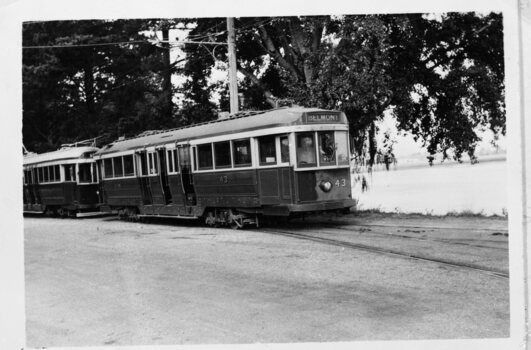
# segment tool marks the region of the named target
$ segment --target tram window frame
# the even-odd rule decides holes
[[[54,170],[54,178],[55,182],[60,182],[63,180],[61,179],[60,164],[59,166],[58,164],[53,166]]]
[[[262,166],[276,165],[278,160],[277,149],[276,145],[277,141],[277,137],[274,135],[268,135],[262,136],[257,138],[258,148],[258,155],[259,165]],[[263,148],[262,145],[267,145],[268,148]],[[265,144],[264,140],[267,140],[269,144]],[[271,158],[271,151],[273,152],[273,156]]]
[[[134,160],[133,154],[130,154],[122,156],[123,173],[123,177],[132,177],[135,175]],[[127,168],[126,165],[126,158],[130,160],[127,163]]]
[[[337,149],[335,139],[335,132],[331,130],[327,131],[320,131],[317,133],[318,151],[319,166],[335,166],[337,163],[337,159],[336,161],[337,155],[336,151]],[[330,147],[330,144],[326,145],[323,145],[323,137],[326,137],[326,135],[331,136],[332,140],[331,139],[331,147],[334,148],[330,160],[326,160],[326,157],[329,157],[329,149],[325,149]],[[329,140],[325,142],[329,142]]]
[[[109,179],[114,177],[114,173],[113,168],[114,167],[112,158],[107,158],[103,159],[103,174],[105,179]],[[108,169],[109,163],[110,165],[110,169]],[[108,170],[110,170],[110,173],[108,173]]]
[[[87,184],[94,183],[94,176],[93,172],[92,163],[78,163],[78,172],[79,176],[78,176],[80,185],[81,184]],[[88,174],[88,178],[84,176]],[[88,170],[88,173],[86,173],[86,170]],[[86,169],[82,169],[82,167],[84,168]]]
[[[147,152],[140,152],[138,153],[137,154],[137,164],[139,169],[137,172],[138,176],[148,176]]]
[[[74,182],[76,181],[75,172],[75,164],[63,164],[63,169],[65,176],[65,182]]]
[[[279,160],[280,164],[289,164],[290,162],[291,153],[290,148],[290,140],[289,135],[282,135],[278,137],[279,148],[278,148],[280,156]],[[283,145],[282,141],[284,138],[287,142],[287,145]]]
[[[233,163],[234,167],[248,167],[252,166],[252,158],[251,141],[250,137],[245,139],[231,140],[232,146],[232,153]],[[245,154],[240,150],[247,149]]]
[[[50,182],[49,179],[49,167],[47,166],[45,167],[43,167],[43,182],[46,183]]]
[[[197,145],[197,168],[199,171],[204,170],[212,170],[213,168],[213,155],[212,144],[210,143],[206,143],[208,144],[203,144]]]
[[[155,151],[151,151],[147,153],[148,169],[148,176],[151,176],[158,175],[159,171],[158,167],[157,156]]]
[[[317,158],[318,160],[316,149],[316,143],[315,132],[311,131],[312,132],[302,132],[296,133],[296,162],[298,168],[302,168],[317,167],[318,165]],[[300,160],[304,154],[300,152],[302,147],[301,145],[303,137],[311,137],[312,145],[307,146],[305,151],[312,151],[313,161]]]
[[[177,149],[168,149],[166,153],[168,170],[168,174],[177,174],[179,173],[178,160]]]
[[[232,167],[231,146],[230,141],[223,141],[219,142],[213,143],[213,151],[214,165],[215,169],[228,169]],[[221,164],[218,164],[220,159],[225,162]]]
[[[113,173],[115,178],[119,178],[124,177],[123,160],[124,159],[120,156],[118,157],[113,157]]]
[[[350,155],[349,140],[349,136],[347,131],[336,131],[335,140],[336,152],[337,166],[350,165]],[[342,157],[345,156],[345,158]]]

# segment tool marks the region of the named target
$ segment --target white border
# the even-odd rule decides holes
[[[523,72],[521,46],[526,47],[527,61],[529,63],[529,43],[531,39],[530,20],[520,22],[517,0],[472,0],[422,1],[418,0],[396,1],[373,0],[369,2],[349,1],[315,1],[293,0],[289,2],[282,0],[269,0],[266,5],[263,1],[154,0],[149,2],[118,0],[66,1],[52,0],[46,1],[2,0],[0,10],[0,31],[4,48],[0,50],[1,72],[0,93],[4,115],[2,122],[6,127],[0,142],[1,159],[5,160],[4,169],[16,169],[22,166],[20,130],[22,126],[21,119],[21,22],[25,20],[45,20],[109,18],[138,18],[232,16],[256,15],[271,16],[305,14],[382,13],[470,11],[503,11],[505,30],[507,125],[508,138],[509,222],[510,239],[511,339],[504,339],[367,342],[317,344],[325,348],[351,349],[354,343],[357,348],[374,349],[378,348],[439,349],[469,349],[474,348],[519,349],[525,346],[526,333],[524,306],[524,267],[523,258],[528,242],[523,240],[524,213],[531,214],[531,208],[523,208],[530,186],[523,187],[526,181],[526,161],[531,161],[529,143],[525,144],[525,138],[531,139],[530,122],[523,119],[524,111],[530,113],[530,101],[523,102],[521,89],[527,86],[526,92],[529,97],[529,64],[525,76],[527,83],[521,81]],[[0,277],[2,288],[0,327],[0,349],[21,349],[24,345],[24,285],[22,212],[22,197],[19,192],[23,181],[18,171],[3,172],[1,210],[4,220],[0,221]],[[287,345],[274,344],[259,348],[307,349],[309,344],[296,343]],[[151,346],[138,347],[122,347],[121,349],[151,349]],[[253,345],[240,345],[239,348],[257,348]],[[159,349],[176,348],[173,346],[158,346]],[[216,347],[230,349],[234,345]],[[111,347],[97,347],[106,350]]]

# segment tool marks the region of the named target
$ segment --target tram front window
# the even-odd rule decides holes
[[[80,163],[79,166],[79,183],[90,183],[92,182],[91,165],[90,163]]]
[[[336,134],[336,151],[337,155],[338,165],[347,165],[349,164],[349,160],[348,137],[348,133],[345,131],[338,131]]]
[[[319,145],[319,161],[320,165],[335,165],[336,148],[334,140],[334,131],[327,131],[318,133]]]
[[[307,167],[316,166],[316,159],[315,146],[314,133],[301,133],[297,135],[297,163],[299,167]]]

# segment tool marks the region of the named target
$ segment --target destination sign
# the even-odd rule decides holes
[[[317,114],[306,114],[303,119],[303,122],[308,124],[329,123],[339,123],[341,122],[340,115],[339,113],[335,114],[327,113],[321,113]]]

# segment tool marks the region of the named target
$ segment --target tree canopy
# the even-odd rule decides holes
[[[502,15],[495,13],[448,13],[442,14],[362,15],[291,17],[248,17],[236,19],[238,71],[244,78],[239,85],[239,92],[243,95],[246,109],[268,109],[289,101],[299,105],[342,110],[346,113],[351,127],[352,144],[358,154],[366,154],[371,165],[377,153],[375,138],[377,122],[382,119],[386,111],[395,114],[400,130],[411,132],[416,139],[423,141],[430,155],[441,154],[459,159],[466,153],[473,159],[480,129],[491,129],[495,135],[505,134],[503,43]],[[65,142],[107,134],[115,136],[214,119],[217,111],[228,110],[227,84],[210,80],[215,65],[226,61],[226,18],[187,18],[167,20],[74,21],[30,23],[23,26],[23,46],[47,46],[70,45],[74,47],[23,49],[24,109],[24,142],[33,149],[44,150]],[[186,55],[184,66],[169,65],[168,49],[149,43],[141,32],[155,28],[167,30],[180,23],[190,24],[187,40],[216,43],[221,45],[186,44],[182,49]],[[173,73],[188,77],[182,86],[173,89],[168,82]],[[172,109],[169,97],[176,92],[182,93],[183,103]],[[97,44],[128,42],[120,45],[97,45]],[[215,92],[220,97],[218,102],[213,97]]]
[[[437,15],[413,14],[396,15],[328,16],[259,18],[240,18],[237,22],[237,44],[238,70],[245,77],[242,91],[249,101],[248,107],[259,109],[276,106],[279,99],[290,99],[298,105],[339,109],[345,112],[349,120],[356,150],[360,155],[368,144],[369,163],[374,162],[376,151],[375,135],[377,121],[383,118],[385,110],[392,110],[398,121],[399,130],[410,131],[415,138],[423,141],[430,155],[441,153],[445,159],[451,151],[455,159],[461,159],[463,152],[473,158],[480,128],[490,128],[496,136],[505,133],[503,48],[502,14],[449,13]],[[217,34],[223,26],[224,19],[197,19],[198,25],[190,34],[210,36],[214,40],[224,40]],[[214,63],[208,52],[188,46],[187,53],[199,59],[200,67],[187,66],[186,74],[207,74]],[[226,51],[221,47],[216,51],[219,60],[225,60]]]

